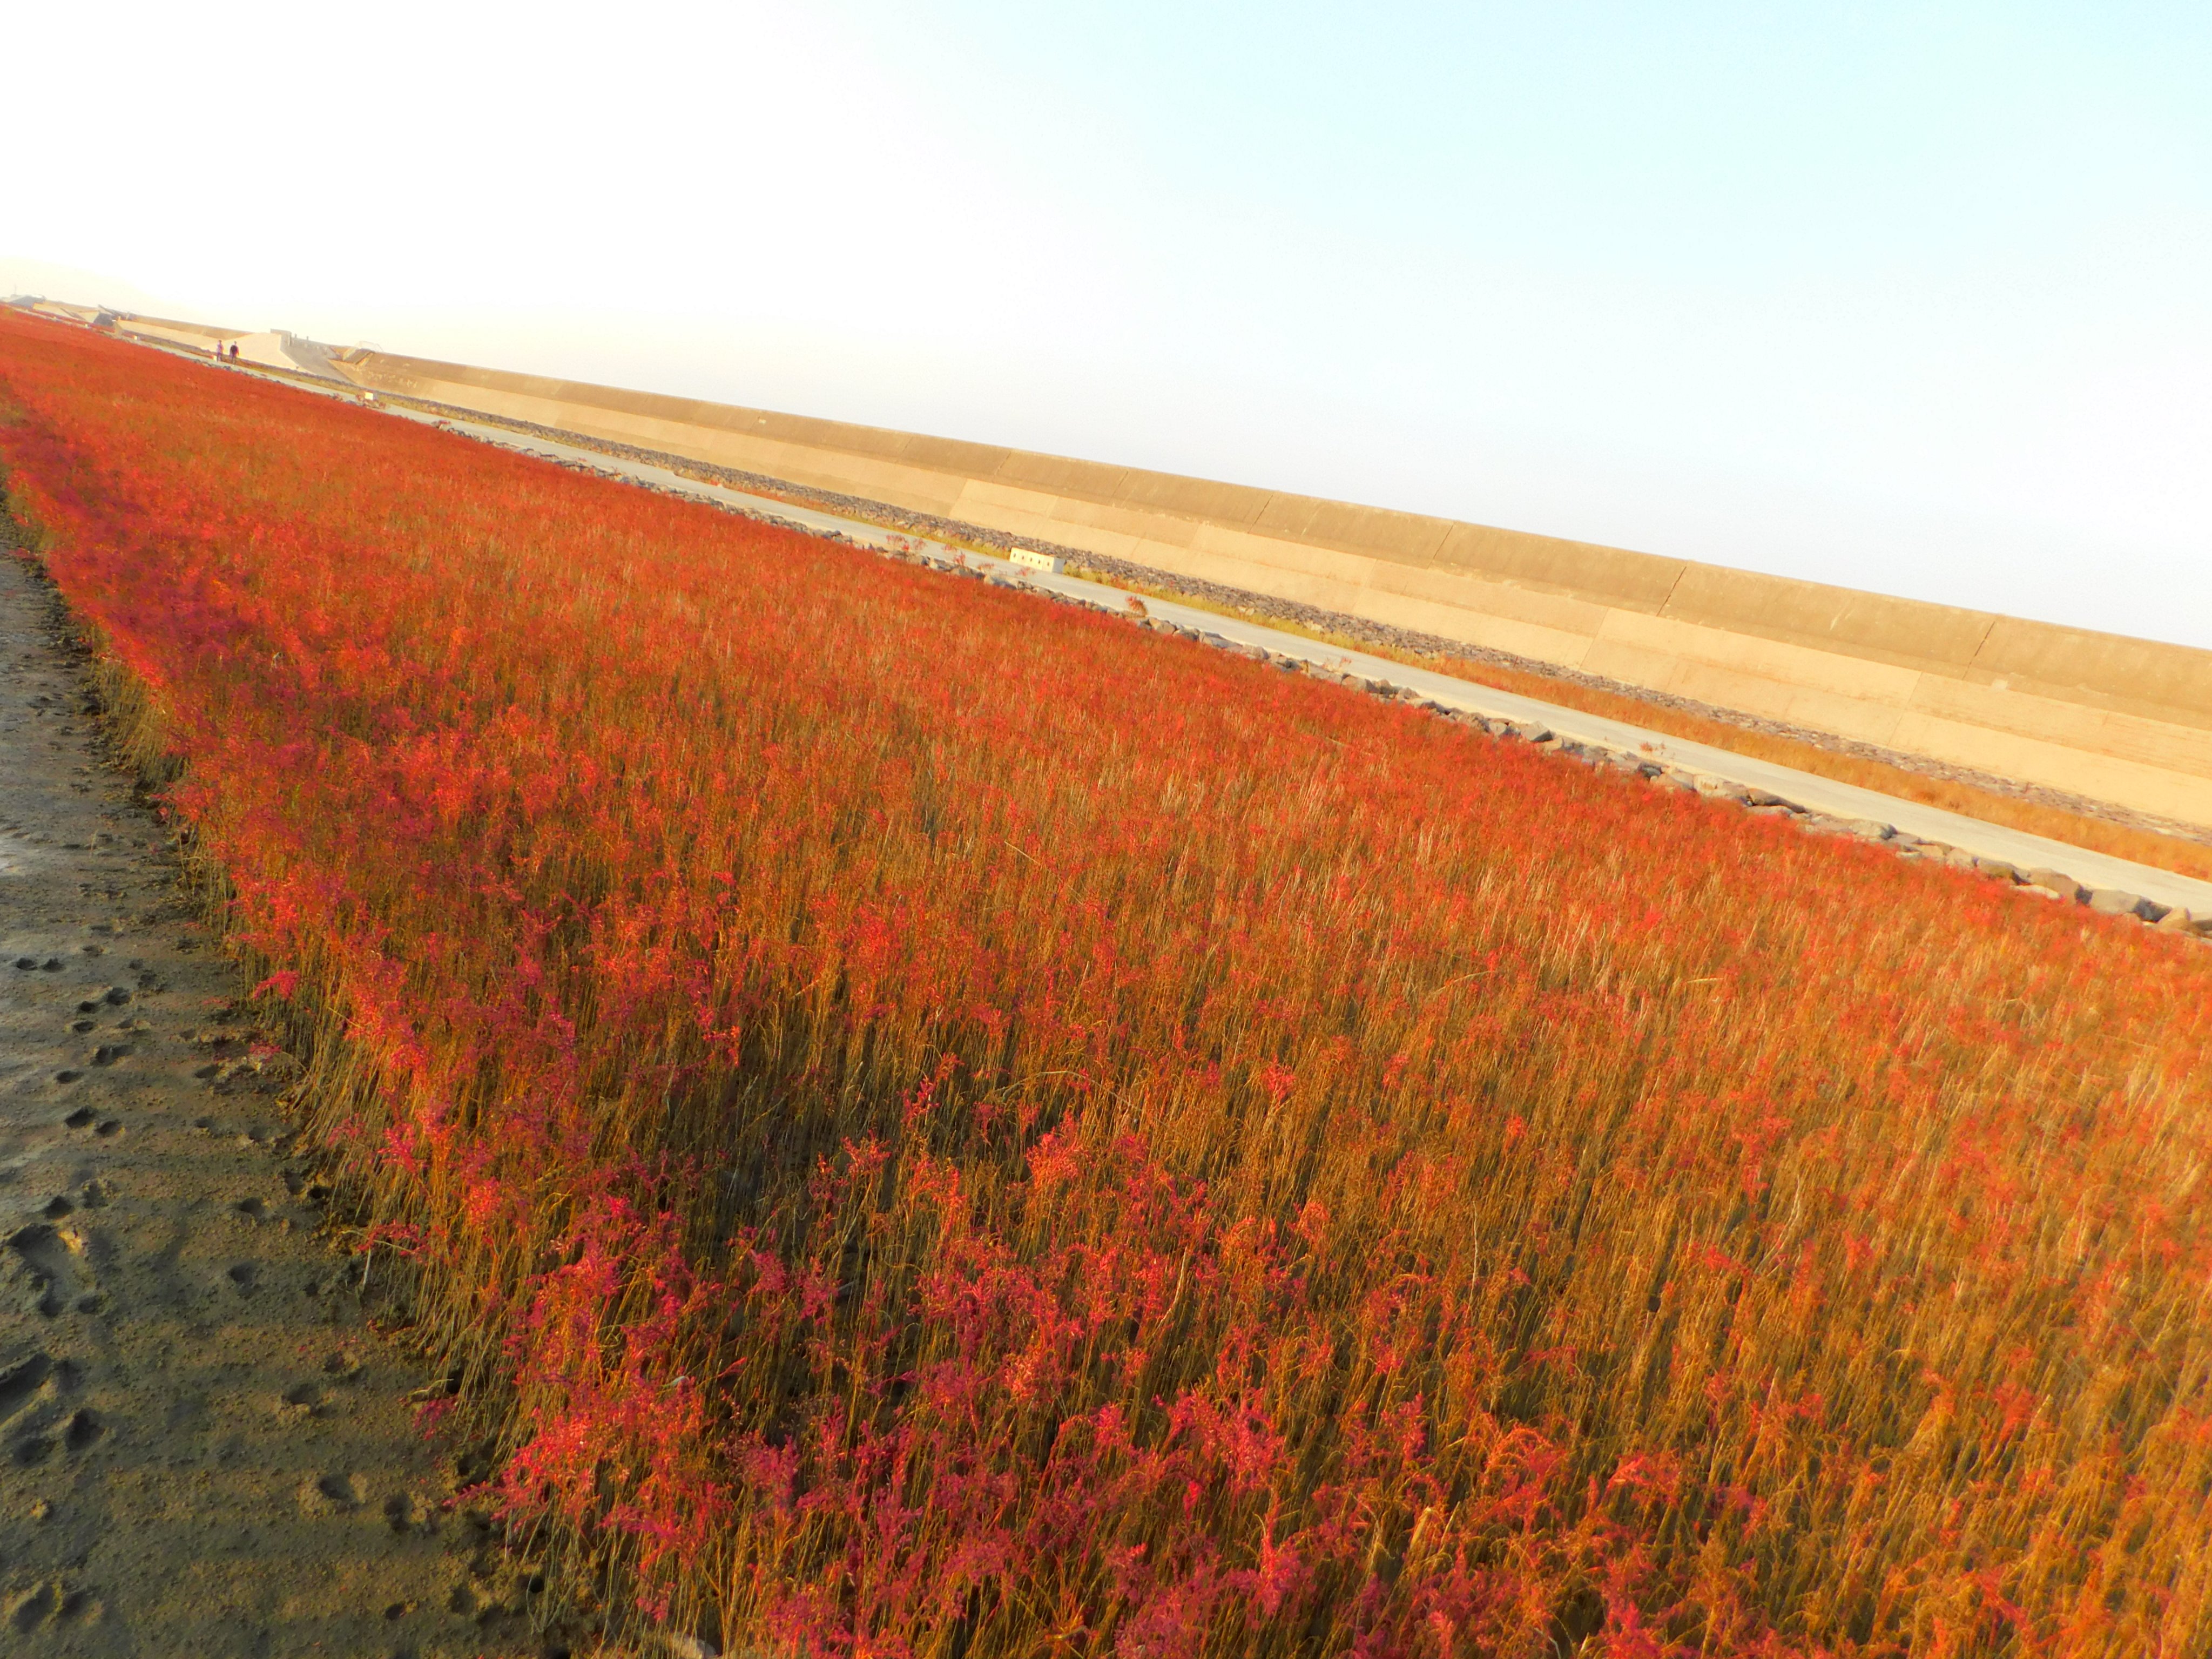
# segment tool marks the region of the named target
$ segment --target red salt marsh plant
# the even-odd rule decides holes
[[[620,1565],[646,1613],[770,1651],[825,1655],[2175,1655],[2212,1650],[2207,1063],[2212,951],[1563,763],[1257,664],[506,454],[349,406],[12,317],[0,320],[1,458],[54,578],[133,681],[140,734],[182,764],[170,793],[235,890],[234,923],[307,1041],[312,1121],[416,1271],[422,1333],[472,1379],[458,1412],[495,1443],[499,1499]]]

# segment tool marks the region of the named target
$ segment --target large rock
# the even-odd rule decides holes
[[[2087,902],[2093,911],[2101,915],[2133,916],[2148,921],[2157,921],[2166,913],[2166,908],[2148,898],[2122,890],[2100,888],[2091,890]]]
[[[2026,872],[2027,884],[2048,891],[2066,901],[2079,903],[2087,897],[2088,889],[2068,876],[2047,867],[2039,866]]]
[[[1814,811],[1801,820],[1802,828],[1812,833],[1850,836],[1875,842],[1887,842],[1895,832],[1893,825],[1870,819],[1847,819]]]

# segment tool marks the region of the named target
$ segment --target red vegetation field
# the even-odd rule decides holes
[[[419,1279],[422,1334],[468,1374],[459,1412],[498,1441],[497,1495],[621,1564],[648,1613],[781,1654],[2198,1655],[2212,1650],[2212,1245],[2202,1192],[2212,1155],[2212,951],[1547,757],[1267,666],[514,457],[362,410],[13,318],[0,322],[0,456],[56,581],[145,692],[141,726],[184,764],[172,797],[235,886],[235,921],[308,1044],[308,1115]]]

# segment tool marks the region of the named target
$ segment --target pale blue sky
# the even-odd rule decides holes
[[[118,15],[91,39],[54,17],[33,25],[17,134],[36,134],[37,166],[16,169],[0,251],[88,269],[221,319],[1305,490],[2212,647],[2212,9],[2203,5],[1026,6],[867,1],[610,9],[403,3],[316,15],[246,1]]]

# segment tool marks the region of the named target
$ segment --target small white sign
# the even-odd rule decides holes
[[[1010,556],[1012,562],[1024,568],[1059,574],[1064,572],[1064,560],[1059,556],[1017,548],[1011,550]]]

